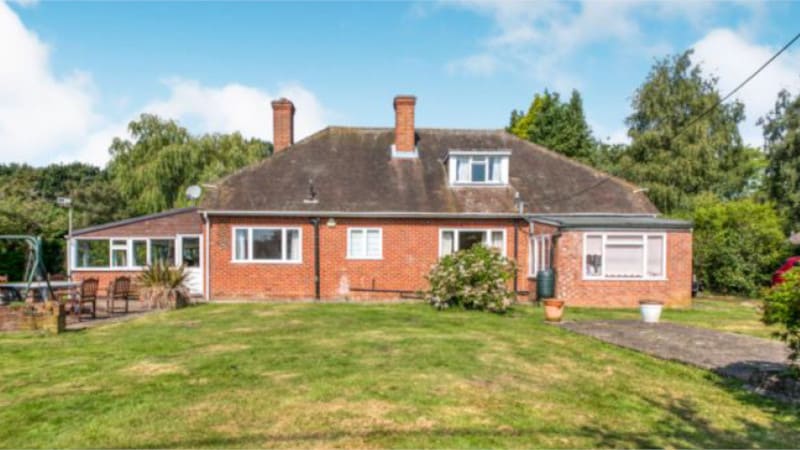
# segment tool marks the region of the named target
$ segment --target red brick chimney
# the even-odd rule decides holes
[[[273,110],[273,144],[274,152],[276,153],[285,149],[293,144],[294,127],[293,120],[295,108],[292,102],[284,97],[271,102]]]
[[[394,98],[395,120],[395,141],[393,149],[393,155],[397,157],[412,157],[416,156],[415,126],[414,120],[416,97],[409,95],[399,95]]]

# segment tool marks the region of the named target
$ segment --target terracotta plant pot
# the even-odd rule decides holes
[[[660,317],[663,307],[663,302],[655,300],[643,300],[639,302],[642,319],[645,323],[659,323]]]
[[[564,306],[565,302],[560,300],[544,300],[545,320],[549,322],[560,322],[562,318],[564,310]]]

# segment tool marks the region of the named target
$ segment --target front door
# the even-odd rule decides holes
[[[187,275],[186,284],[191,294],[196,295],[203,295],[203,274],[201,256],[201,237],[193,235],[182,235],[178,237],[178,262],[182,264]]]

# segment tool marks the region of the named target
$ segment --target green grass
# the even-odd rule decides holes
[[[773,334],[779,328],[765,326],[761,321],[760,301],[746,298],[721,296],[709,296],[695,299],[692,308],[682,309],[663,309],[662,320],[672,322],[765,338],[774,338]],[[640,320],[640,314],[639,309],[604,309],[582,308],[566,308],[565,313],[565,320],[623,319]]]
[[[378,305],[318,304],[208,305],[143,317],[134,321],[55,336],[8,334],[0,336],[0,447],[563,447],[796,447],[800,439],[800,416],[797,409],[760,398],[708,372],[622,349],[542,323],[542,310],[523,306],[504,316],[464,311],[438,312],[423,304]]]

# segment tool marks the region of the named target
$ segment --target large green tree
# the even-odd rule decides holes
[[[632,101],[633,112],[626,120],[632,142],[620,159],[618,168],[620,175],[647,188],[649,197],[665,213],[684,210],[690,207],[692,197],[707,192],[724,199],[737,198],[747,193],[759,171],[761,163],[760,151],[744,146],[737,126],[745,119],[743,103],[736,101],[715,106],[720,100],[716,77],[705,77],[700,67],[691,63],[692,50],[655,62],[642,87],[637,88]]]
[[[561,153],[569,157],[589,162],[596,144],[584,115],[582,98],[577,90],[572,91],[569,101],[563,102],[557,92],[552,93],[546,90],[535,95],[527,111],[512,111],[510,121],[507,130],[517,136]]]
[[[784,211],[791,222],[792,228],[796,229],[800,224],[800,95],[793,97],[786,90],[782,90],[779,94],[773,110],[758,121],[763,128],[767,166],[765,172],[765,186],[768,196]]]
[[[110,147],[111,159],[108,168],[112,183],[125,201],[130,215],[151,213],[187,204],[184,194],[185,189],[191,185],[215,180],[240,168],[262,159],[271,153],[271,144],[257,139],[245,139],[238,133],[194,136],[173,120],[165,120],[153,115],[144,114],[129,124],[129,131],[134,140],[115,138]]]

